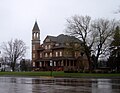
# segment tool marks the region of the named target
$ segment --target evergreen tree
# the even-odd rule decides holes
[[[117,71],[120,71],[120,31],[119,26],[117,26],[113,37],[113,40],[110,46],[111,47],[110,50],[111,50],[110,59],[111,66],[114,70],[116,68]]]

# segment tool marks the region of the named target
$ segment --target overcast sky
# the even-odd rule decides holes
[[[8,41],[11,39],[16,39],[14,38],[22,39],[26,44],[29,47],[26,56],[26,58],[31,58],[31,36],[33,25],[34,27],[35,20],[37,20],[37,22],[41,31],[41,38],[39,38],[43,41],[47,35],[51,35],[56,36],[62,33],[64,33],[66,21],[66,19],[70,17],[76,15],[74,14],[80,15],[84,15],[82,16],[88,15],[92,17],[92,19],[99,18],[108,18],[112,19],[114,18],[118,19],[120,18],[118,14],[114,14],[115,11],[119,8],[120,4],[120,0],[0,0],[0,45],[4,42]]]

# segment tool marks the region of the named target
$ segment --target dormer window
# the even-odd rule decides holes
[[[50,39],[48,38],[44,41],[49,42],[50,42]]]
[[[56,43],[55,46],[59,46],[59,43]]]
[[[42,62],[39,62],[39,66],[42,67]]]

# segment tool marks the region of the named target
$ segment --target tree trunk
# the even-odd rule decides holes
[[[13,73],[15,70],[15,62],[12,62],[11,65]]]

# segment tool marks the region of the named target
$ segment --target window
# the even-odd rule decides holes
[[[35,53],[33,53],[33,58],[35,58]]]
[[[33,39],[35,39],[36,35],[37,34],[33,33]]]
[[[40,53],[40,58],[42,58],[42,53]]]
[[[45,49],[47,49],[47,45],[45,45]]]
[[[56,66],[56,62],[54,60],[54,66]]]
[[[48,57],[48,55],[49,54],[45,53],[45,57]]]
[[[32,49],[35,50],[35,45],[32,45]]]
[[[35,67],[35,62],[33,62],[33,67]]]
[[[55,46],[59,46],[59,43],[56,43]]]
[[[56,52],[56,57],[58,57],[58,52]]]
[[[51,46],[51,45],[49,45],[48,47],[50,50]]]
[[[62,52],[60,50],[60,56],[62,56]]]
[[[50,66],[53,66],[53,62],[54,61],[50,60]]]
[[[50,42],[50,39],[48,38],[44,41],[49,42]]]
[[[50,53],[50,57],[52,57],[52,53]]]
[[[39,66],[42,67],[42,62],[39,62]]]
[[[36,33],[37,39],[39,39],[39,36],[38,32]]]

